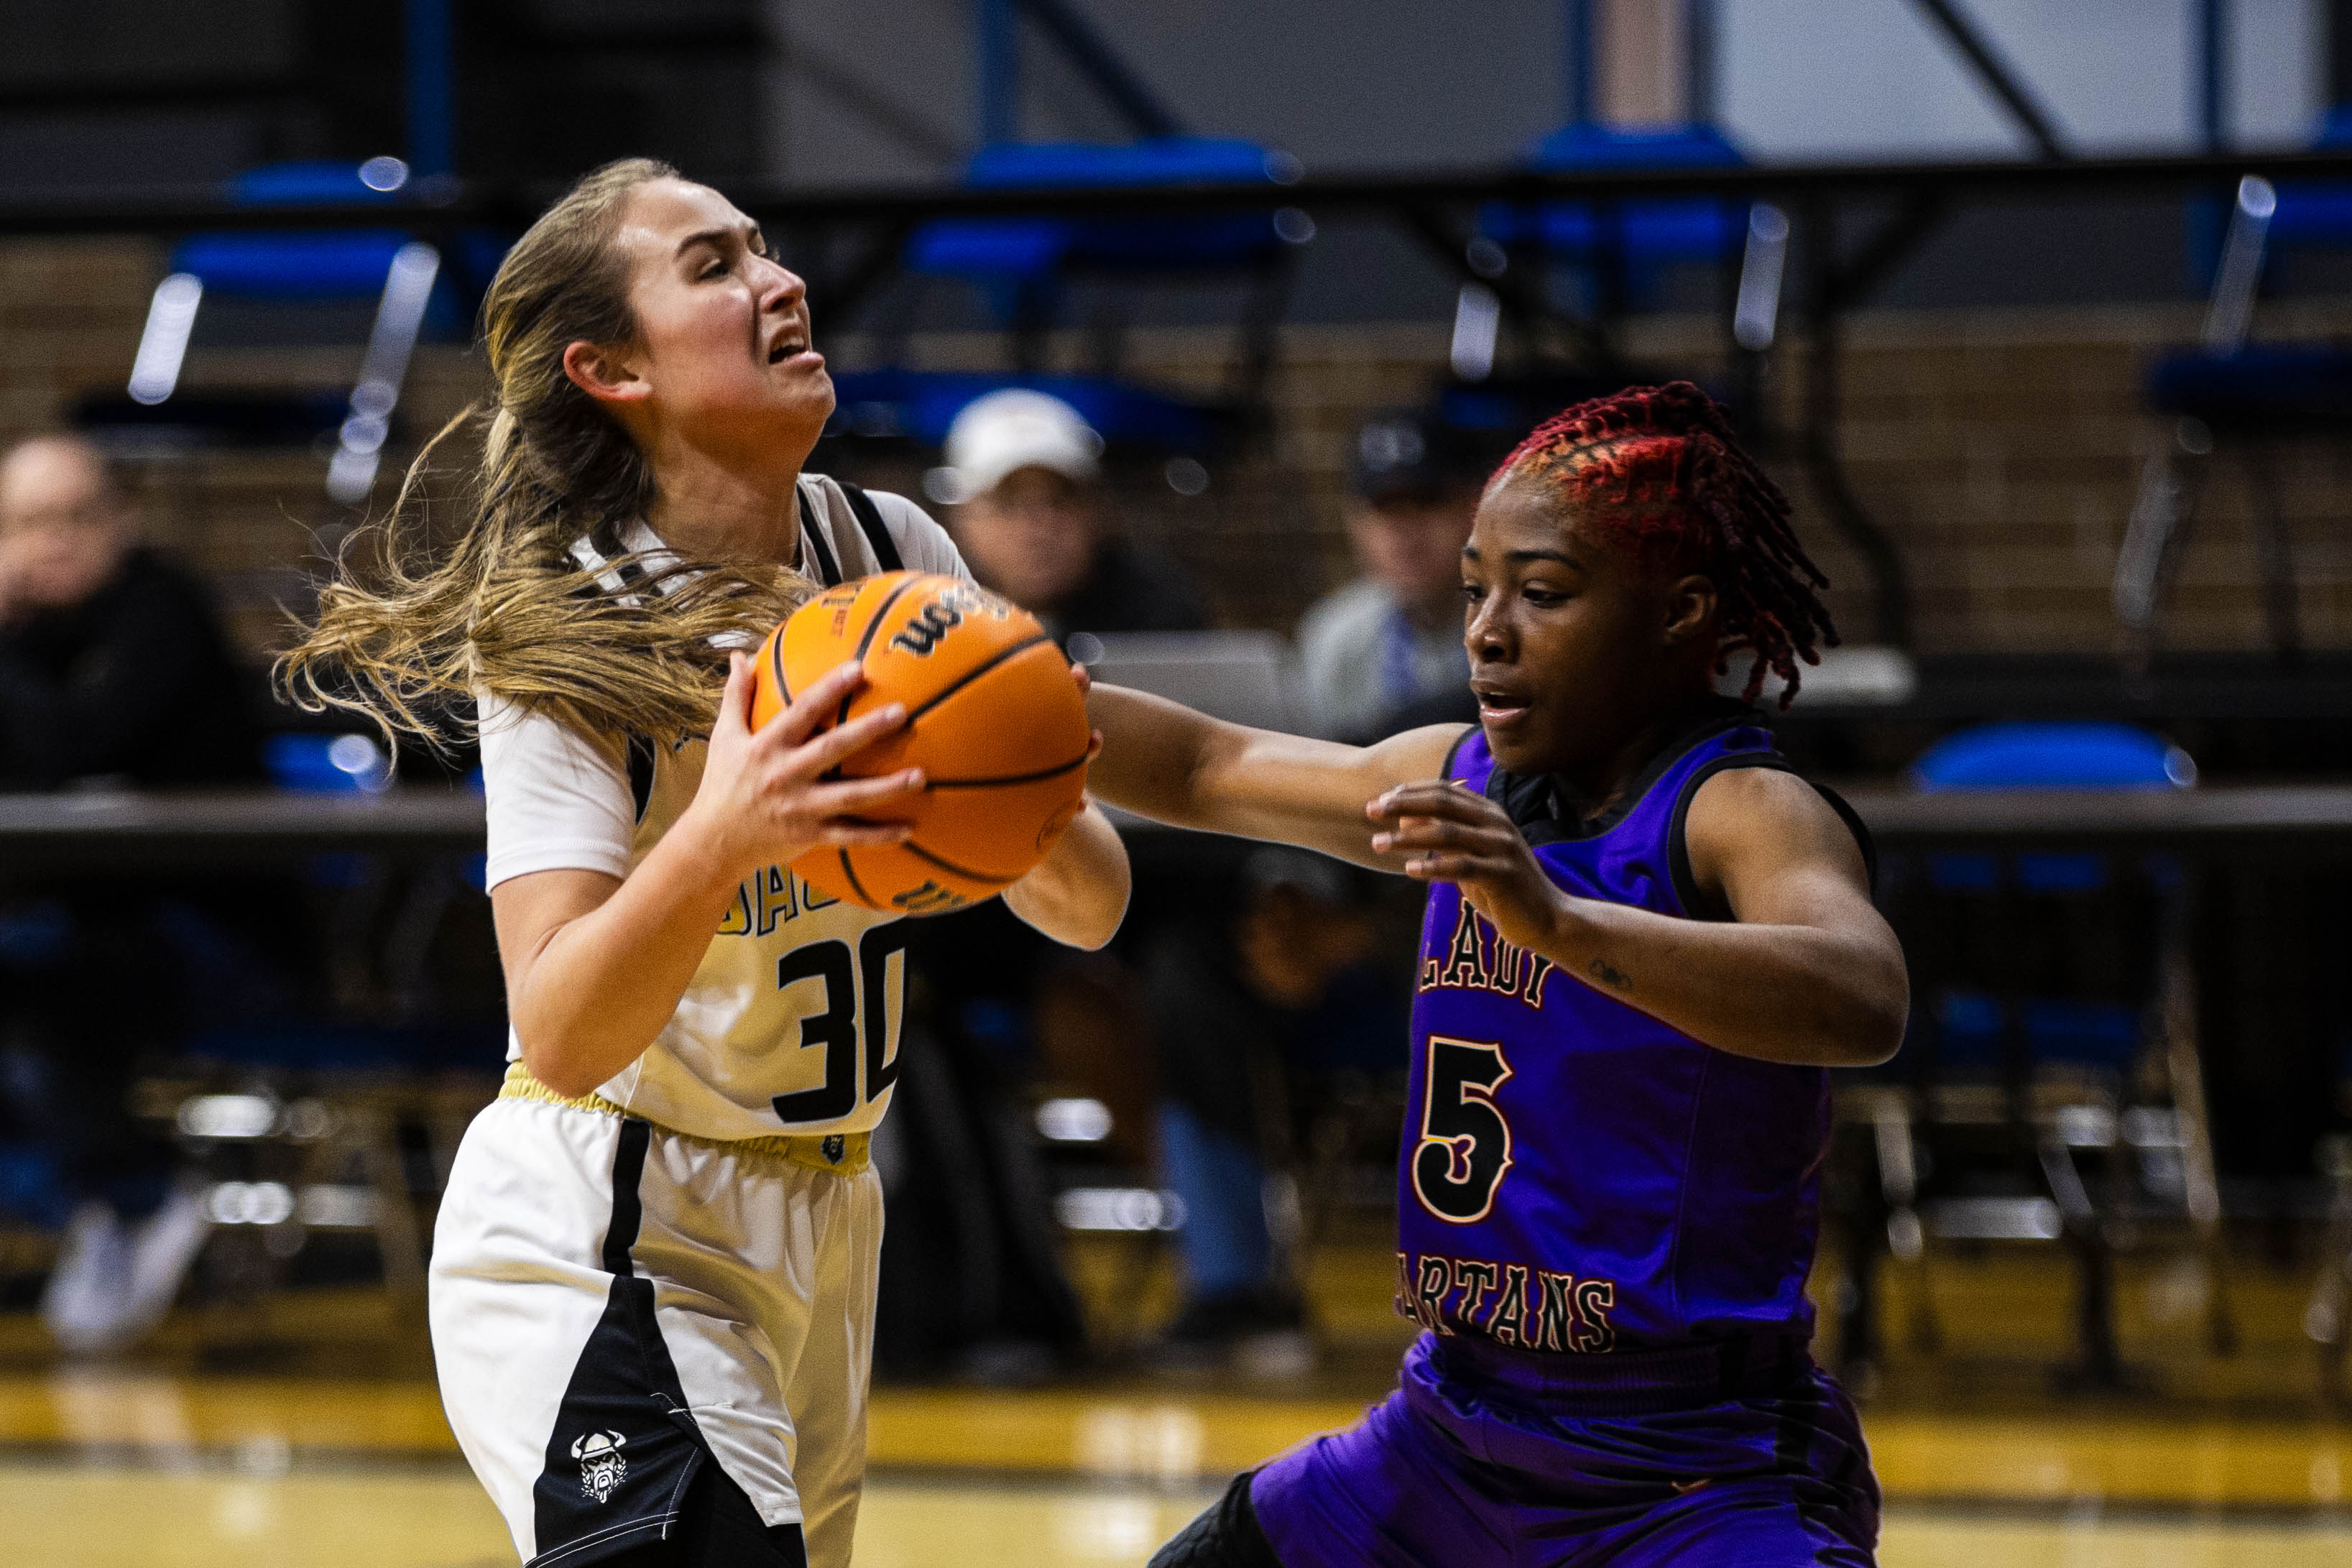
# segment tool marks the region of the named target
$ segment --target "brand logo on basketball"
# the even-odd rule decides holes
[[[893,894],[890,900],[894,906],[916,915],[930,914],[961,907],[970,901],[962,896],[940,885],[936,880],[927,879],[920,887]]]
[[[959,585],[937,595],[908,618],[890,641],[890,645],[919,657],[929,657],[949,631],[963,623],[968,614],[987,613],[1003,621],[1011,613],[1009,605],[973,588]]]
[[[573,1458],[581,1461],[583,1491],[601,1504],[606,1502],[626,1476],[626,1462],[618,1452],[627,1439],[616,1431],[591,1432],[575,1440],[570,1450]]]

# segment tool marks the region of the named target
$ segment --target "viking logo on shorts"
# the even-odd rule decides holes
[[[627,1439],[616,1431],[592,1432],[575,1440],[571,1449],[572,1457],[581,1461],[583,1491],[600,1503],[605,1502],[626,1477],[626,1462],[618,1452]]]

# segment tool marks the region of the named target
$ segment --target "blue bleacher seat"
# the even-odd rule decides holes
[[[943,442],[955,416],[968,404],[988,393],[1013,386],[1048,394],[1068,403],[1108,442],[1170,452],[1196,453],[1209,446],[1223,426],[1214,414],[1200,405],[1131,384],[1090,376],[962,374],[888,369],[835,374],[836,424],[853,434],[872,437],[906,437],[934,447]]]
[[[1913,782],[1922,792],[2014,790],[2141,791],[2189,788],[2198,775],[2189,755],[2160,736],[2127,724],[2105,721],[2012,721],[1981,725],[1949,735],[1929,749],[1910,770]],[[2007,885],[2034,898],[2079,898],[2101,892],[2112,879],[2109,858],[2099,853],[2042,850],[2009,853],[1943,852],[1926,857],[1927,881],[1939,894],[1977,899],[1996,897]],[[2137,1008],[2118,1003],[2028,997],[2018,1002],[2019,1023],[2033,1058],[2121,1068],[2137,1047],[2140,1030]],[[2002,1031],[2001,1002],[1989,994],[1956,988],[1924,1002],[1934,1017],[1938,1064],[1947,1069],[1996,1065]],[[2164,858],[2149,857],[2143,869],[2159,889],[2171,881],[2174,869]]]
[[[308,794],[378,793],[390,785],[391,767],[380,745],[367,735],[289,732],[268,735],[264,743],[264,765],[273,784],[281,789]]]
[[[2290,531],[2274,487],[2263,475],[2275,459],[2259,445],[2282,437],[2352,435],[2352,349],[2336,342],[2255,342],[2250,337],[2265,273],[2282,253],[2311,248],[2352,249],[2352,184],[2293,180],[2276,184],[2252,175],[2241,180],[2223,230],[2212,203],[2192,204],[2191,225],[2208,261],[2219,257],[2200,342],[2155,357],[2147,370],[2145,390],[2150,410],[2173,419],[2172,437],[2146,462],[2116,569],[2114,596],[2132,663],[2145,668],[2156,647],[2162,602],[2179,555],[2179,537],[2194,524],[2197,481],[2209,458],[2233,444],[2247,473],[2247,495],[2252,505],[2263,612],[2273,650],[2283,660],[2299,657],[2303,639]],[[2339,108],[2326,119],[2313,144],[2321,150],[2352,148],[2352,108]]]
[[[940,442],[957,412],[981,395],[1012,386],[1046,392],[1076,407],[1111,447],[1163,455],[1201,455],[1258,409],[1289,249],[1275,214],[1264,211],[1202,211],[1170,216],[1009,216],[940,219],[921,226],[903,247],[904,268],[918,278],[955,278],[984,290],[999,321],[1013,333],[1017,373],[992,375],[884,368],[835,375],[839,406],[832,429],[849,436]],[[1248,279],[1257,297],[1242,313],[1240,352],[1230,402],[1203,403],[1137,386],[1111,374],[1036,374],[1039,334],[1051,324],[1063,284],[1077,276],[1112,280]],[[1052,193],[1098,188],[1282,183],[1294,175],[1292,160],[1240,139],[1168,136],[1119,145],[1066,142],[987,145],[972,155],[964,175],[970,188]]]
[[[1164,272],[1234,270],[1259,265],[1279,254],[1282,243],[1269,213],[1188,214],[1171,217],[942,219],[926,225],[909,240],[906,260],[910,271],[986,281],[1048,279],[1066,268]],[[1253,142],[1234,139],[1166,137],[1124,145],[1076,143],[1002,144],[981,148],[967,166],[965,182],[970,188],[1055,191],[1163,184],[1273,183],[1285,167],[1276,155]]]
[[[2150,732],[2120,723],[2088,721],[2016,721],[1988,724],[1959,731],[1937,743],[1914,764],[1911,777],[1921,791],[2053,789],[2058,790],[2166,789],[2186,787],[2196,782],[2195,765],[2185,752]]]
[[[321,232],[197,234],[181,242],[172,255],[170,270],[196,275],[209,290],[256,298],[294,300],[372,299],[382,290],[394,257],[410,237],[392,227]],[[305,161],[261,166],[229,182],[231,199],[246,206],[384,205],[398,201],[397,186],[362,177],[362,164],[336,161]]]
[[[1646,289],[1667,268],[1685,263],[1717,263],[1737,253],[1746,240],[1748,203],[1700,196],[1633,198],[1619,202],[1549,202],[1533,205],[1492,204],[1480,214],[1481,234],[1505,247],[1533,248],[1570,265],[1622,264],[1628,286],[1637,293]],[[1566,174],[1601,171],[1741,167],[1747,160],[1720,130],[1701,123],[1632,131],[1594,124],[1571,124],[1547,136],[1531,149],[1524,163],[1538,172]]]

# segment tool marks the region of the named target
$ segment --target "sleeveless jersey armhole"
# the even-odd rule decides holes
[[[654,742],[648,738],[632,733],[625,741],[625,760],[627,778],[635,809],[635,821],[642,826],[649,806],[657,759]]]
[[[1693,874],[1686,839],[1686,815],[1702,784],[1719,773],[1746,768],[1761,768],[1790,773],[1801,779],[1828,804],[1853,835],[1864,861],[1866,883],[1874,900],[1877,879],[1877,858],[1874,841],[1868,828],[1852,806],[1834,789],[1800,774],[1783,759],[1770,752],[1732,752],[1714,759],[1695,771],[1684,783],[1678,794],[1671,819],[1668,845],[1669,866],[1675,894],[1688,919],[1717,921],[1730,918],[1702,911],[1703,899]]]
[[[1441,772],[1441,776],[1450,781],[1457,779],[1456,770],[1461,752],[1473,737],[1480,732],[1478,725],[1471,725],[1465,728],[1449,747]]]
[[[841,489],[883,572],[903,570],[903,559],[875,502],[860,486],[851,481],[836,478],[835,482]]]
[[[823,528],[815,516],[805,489],[795,485],[803,536],[814,552],[820,587],[828,588],[839,585],[843,579],[840,569],[826,541]]]

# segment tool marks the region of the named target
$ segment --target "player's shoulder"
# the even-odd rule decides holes
[[[948,531],[916,501],[896,492],[859,488],[887,532],[905,569],[967,577],[971,574]],[[830,521],[849,513],[848,491],[842,481],[830,476],[809,475],[802,482],[816,487],[825,498],[824,513]]]
[[[1776,864],[1826,858],[1844,864],[1857,850],[1865,864],[1873,856],[1868,832],[1861,818],[1839,795],[1775,760],[1749,765],[1720,768],[1703,779],[1691,797],[1685,823],[1685,841],[1694,868],[1726,868],[1741,859],[1759,858]]]
[[[914,500],[897,493],[878,490],[867,492],[908,568],[969,577],[970,574],[947,530]]]
[[[570,771],[612,772],[620,767],[626,742],[618,738],[593,732],[547,710],[527,706],[482,689],[476,689],[477,734],[486,781],[505,773],[559,767]]]

